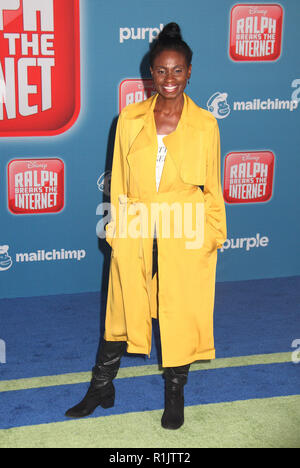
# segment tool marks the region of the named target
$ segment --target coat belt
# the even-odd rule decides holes
[[[199,190],[202,191],[201,187],[196,185],[194,185],[180,190],[176,190],[165,192],[157,192],[154,196],[147,198],[134,197],[123,194],[119,195],[119,201],[120,205],[132,204],[143,203],[159,202],[159,201],[163,202],[165,198],[167,200],[170,196],[179,195],[182,193],[188,193],[186,192],[194,193]]]
[[[150,205],[148,204],[155,203],[172,202],[177,201],[176,198],[180,198],[180,194],[188,194],[186,193],[194,194],[195,192],[199,192],[203,193],[201,187],[196,185],[192,185],[185,188],[166,192],[158,192],[151,196],[146,198],[136,197],[124,194],[120,194],[118,198],[120,207],[125,210],[127,206],[132,205],[145,204]],[[124,226],[122,223],[122,233]]]
[[[193,185],[183,189],[165,192],[157,192],[155,195],[148,198],[134,197],[129,195],[121,194],[118,198],[120,207],[126,210],[126,207],[130,205],[136,205],[145,203],[145,204],[170,201],[170,196],[173,202],[177,194],[177,198],[182,193],[189,193],[193,194],[197,191],[202,192],[201,187]],[[143,258],[143,245],[142,236],[140,236],[140,243],[139,256]],[[123,217],[123,221],[121,231],[124,232],[124,227],[125,217]]]

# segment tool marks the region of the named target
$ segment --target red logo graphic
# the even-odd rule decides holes
[[[231,11],[230,40],[230,57],[236,61],[273,61],[279,58],[281,53],[283,14],[283,10],[280,4],[240,4],[234,6]]]
[[[17,159],[10,162],[8,166],[8,202],[9,210],[14,214],[28,214],[51,213],[56,213],[62,210],[64,206],[64,163],[59,159]]]
[[[271,198],[273,189],[274,159],[274,154],[269,151],[256,151],[252,152],[233,152],[228,154],[225,159],[224,184],[224,198],[227,203],[249,203],[266,202]]]
[[[126,79],[120,84],[119,91],[119,113],[125,107],[130,104],[144,101],[156,93],[152,79]]]
[[[60,134],[69,129],[77,120],[80,110],[80,62],[79,17],[79,0],[45,0],[41,1],[31,0],[1,0],[0,5],[0,136],[6,137],[27,136],[47,136]]]

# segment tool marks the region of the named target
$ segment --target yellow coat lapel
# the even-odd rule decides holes
[[[141,104],[141,108],[140,113],[136,116],[128,116],[131,121],[131,125],[129,127],[131,144],[127,156],[127,160],[131,171],[136,182],[140,185],[145,185],[145,178],[147,178],[147,186],[155,190],[155,168],[156,160],[155,155],[157,151],[156,129],[153,110],[157,99],[157,94],[150,99]],[[134,121],[134,125],[132,125],[132,121]]]
[[[181,117],[176,130],[163,139],[168,151],[161,182],[160,189],[167,188],[169,184],[168,175],[168,170],[171,166],[175,166],[183,182],[196,185],[204,185],[206,172],[206,159],[205,130],[199,117],[199,109],[188,96],[184,94],[184,105]],[[136,181],[140,185],[146,184],[147,188],[152,191],[156,191],[155,184],[155,174],[157,147],[156,128],[154,116],[154,110],[158,94],[140,104],[138,115],[135,111],[131,116],[129,108],[127,118],[131,120],[129,141],[132,142],[128,151],[127,160],[130,168]],[[170,157],[174,165],[171,164]]]
[[[176,166],[181,179],[186,183],[196,185],[204,185],[206,169],[205,133],[199,114],[199,109],[185,93],[184,95],[185,102],[181,118],[176,131],[167,136],[164,140],[169,153],[173,160]]]

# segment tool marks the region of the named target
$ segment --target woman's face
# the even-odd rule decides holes
[[[153,64],[153,68],[150,69],[157,92],[163,97],[167,99],[175,99],[182,95],[186,87],[188,81],[191,75],[192,66],[187,66],[185,57],[182,53],[172,50],[165,50],[156,57]]]

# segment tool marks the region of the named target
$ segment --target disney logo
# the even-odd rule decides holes
[[[37,168],[42,168],[40,169],[45,170],[47,168],[48,164],[46,163],[40,163],[31,161],[27,163],[27,165],[28,169]]]
[[[250,8],[249,10],[249,14],[253,15],[256,14],[260,14],[265,15],[267,14],[267,10],[261,10],[254,8]]]
[[[243,155],[242,157],[242,161],[243,161],[253,160],[257,162],[261,159],[260,158],[259,156],[247,155]]]

